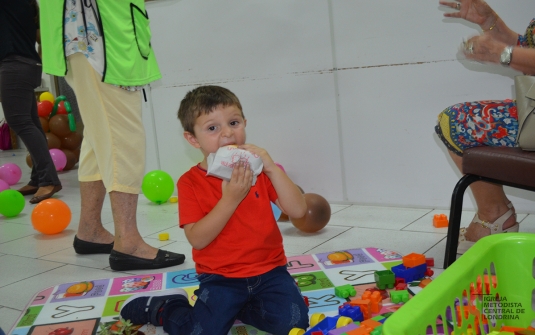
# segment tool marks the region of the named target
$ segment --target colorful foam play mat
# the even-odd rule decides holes
[[[429,258],[423,269],[426,279],[404,281],[397,278],[382,288],[376,281],[379,274],[392,271],[397,266],[403,266],[404,259],[399,253],[388,250],[375,248],[360,248],[288,257],[287,268],[295,279],[309,305],[310,316],[324,334],[343,334],[345,329],[355,329],[359,327],[362,319],[369,320],[366,324],[380,325],[410,298],[422,290],[432,274]],[[37,293],[30,302],[10,333],[16,335],[77,335],[110,334],[122,326],[118,316],[123,302],[133,294],[157,290],[165,290],[180,287],[187,291],[193,304],[196,298],[194,292],[198,286],[197,275],[194,269],[181,270],[105,279],[88,279],[84,281],[59,284]],[[245,335],[250,334],[261,335],[266,333],[236,321],[229,334]],[[148,325],[134,327],[139,335],[152,335],[165,334],[162,328]],[[360,304],[361,310],[360,315],[350,314],[343,319],[347,322],[339,322],[341,309],[352,309]],[[337,328],[336,323],[329,325],[333,320],[338,322],[339,331],[328,332],[325,327]],[[363,298],[367,298],[368,303],[362,305]],[[436,327],[442,332],[442,324]],[[310,328],[306,334],[312,333]]]

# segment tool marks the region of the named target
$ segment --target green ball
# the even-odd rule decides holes
[[[22,194],[15,190],[8,189],[0,192],[0,213],[6,217],[14,217],[21,213],[25,206],[25,200]]]
[[[158,204],[161,204],[166,202],[174,192],[174,182],[171,176],[167,173],[158,169],[153,171],[149,172],[144,176],[142,184],[142,192],[149,200]]]

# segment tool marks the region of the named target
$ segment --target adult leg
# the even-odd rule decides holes
[[[493,222],[503,215],[509,210],[508,206],[510,202],[504,192],[502,185],[494,184],[480,181],[472,183],[470,187],[477,205],[477,212],[480,220],[488,222]],[[468,227],[465,234],[466,240],[474,242],[485,236],[490,235],[490,229],[485,227],[473,221]],[[462,157],[457,155],[450,151],[450,155],[461,173],[462,171]],[[515,215],[511,215],[503,224],[503,228],[504,230],[513,226],[516,224],[516,219]],[[511,208],[511,209],[514,214],[514,208]]]
[[[0,85],[1,89],[2,104],[7,122],[24,143],[31,155],[33,164],[31,179],[26,189],[39,187],[35,196],[40,196],[51,193],[55,186],[61,185],[51,157],[49,151],[45,135],[38,117],[34,89],[39,85],[41,78],[41,68],[34,61],[16,56],[5,58],[1,65]]]
[[[103,83],[101,77],[92,67],[82,54],[75,54],[68,57],[68,69],[66,80],[75,92],[84,125],[84,137],[80,154],[79,179],[82,183],[101,181],[110,195],[115,231],[114,246],[110,256],[110,265],[114,269],[127,270],[125,269],[160,268],[183,263],[184,256],[159,250],[147,244],[142,238],[137,228],[136,214],[138,197],[144,172],[145,146],[145,135],[141,115],[141,99],[140,92],[130,92],[109,84]],[[90,196],[88,200],[93,208],[100,208]],[[107,240],[102,240],[97,242],[106,244]]]
[[[83,241],[104,244],[109,244],[114,242],[114,236],[104,228],[101,219],[101,214],[106,193],[106,190],[102,181],[95,181],[91,182],[80,182],[81,207],[80,220],[76,236]]]

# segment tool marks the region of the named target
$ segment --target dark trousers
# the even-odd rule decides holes
[[[162,317],[164,330],[169,334],[176,335],[188,334],[203,335],[226,335],[236,319],[274,335],[287,335],[292,328],[307,329],[309,325],[308,316],[308,308],[295,281],[288,272],[285,266],[280,266],[262,275],[246,278],[226,278],[222,276],[213,274],[203,274],[198,277],[200,283],[199,289],[195,291],[197,298],[195,304],[192,308],[186,298],[181,296],[176,299],[168,301],[163,307]]]
[[[30,153],[33,165],[29,185],[43,187],[41,186],[57,185],[61,184],[49,151],[47,141],[38,116],[34,89],[40,85],[42,69],[41,65],[30,59],[15,55],[11,55],[0,61],[0,94],[3,111],[8,124],[21,139]]]

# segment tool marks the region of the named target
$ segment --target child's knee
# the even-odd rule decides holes
[[[298,304],[292,301],[290,308],[287,313],[290,314],[283,317],[279,317],[275,322],[278,324],[273,328],[275,328],[271,333],[278,335],[285,335],[289,333],[293,328],[298,328],[306,330],[309,326],[308,313],[308,307],[304,304]]]

